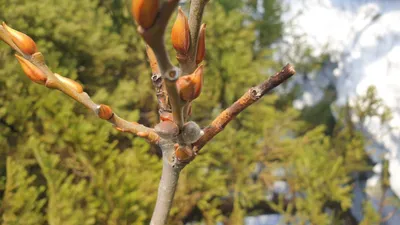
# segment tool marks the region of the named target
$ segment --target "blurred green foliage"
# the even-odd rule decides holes
[[[103,225],[148,224],[155,201],[161,165],[156,149],[141,139],[116,132],[107,123],[100,121],[82,107],[60,93],[32,83],[24,76],[9,47],[1,43],[0,51],[0,168],[1,223],[5,225]],[[276,212],[281,213],[290,224],[333,224],[332,221],[342,221],[351,204],[352,172],[368,170],[363,137],[344,123],[305,122],[300,112],[293,109],[288,102],[278,102],[279,96],[270,94],[243,113],[208,145],[197,159],[186,167],[181,175],[170,218],[170,225],[193,221],[214,224],[218,221],[231,225],[242,224],[245,216]],[[150,71],[146,61],[144,43],[136,32],[127,5],[129,1],[115,0],[92,0],[72,1],[50,0],[35,1],[21,0],[0,0],[0,18],[14,28],[30,35],[37,43],[53,71],[80,81],[95,101],[111,105],[116,112],[124,118],[152,126],[158,121],[156,100],[150,79]],[[252,86],[263,80],[281,66],[272,61],[272,52],[268,47],[282,34],[281,11],[279,0],[263,0],[264,13],[257,12],[255,1],[225,0],[213,0],[207,7],[204,19],[208,26],[205,85],[201,97],[193,103],[193,119],[204,126]],[[283,196],[272,192],[275,181],[287,182],[288,188]],[[328,137],[324,126],[335,126],[334,131]]]

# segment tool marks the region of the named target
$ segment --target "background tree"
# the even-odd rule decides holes
[[[159,178],[161,174],[160,150],[142,139],[110,129],[109,125],[94,118],[91,113],[58,92],[34,84],[23,76],[10,48],[2,44],[0,48],[0,103],[0,147],[1,196],[2,224],[148,224],[153,210]],[[189,221],[202,221],[210,225],[220,221],[226,224],[242,224],[245,216],[279,212],[294,224],[309,221],[320,225],[345,220],[351,201],[351,172],[366,169],[366,159],[363,147],[363,139],[357,132],[347,133],[342,124],[336,125],[337,133],[327,136],[322,126],[311,126],[303,120],[300,113],[292,108],[290,101],[271,93],[244,112],[200,152],[200,156],[182,171],[168,224],[182,224]],[[0,14],[12,27],[30,35],[46,58],[46,62],[53,71],[83,83],[84,89],[96,102],[108,104],[123,118],[150,126],[158,123],[157,104],[146,59],[145,45],[136,31],[126,1],[89,0],[74,2],[44,0],[39,4],[24,0],[14,1],[0,0]],[[205,128],[223,109],[228,107],[252,86],[267,78],[268,74],[280,67],[273,60],[269,45],[280,37],[282,24],[279,19],[281,9],[278,1],[263,1],[264,12],[258,11],[254,1],[215,1],[209,2],[203,19],[207,24],[207,51],[205,61],[206,67],[202,95],[192,104],[192,119]],[[286,181],[289,185],[288,194],[297,198],[280,197],[274,190],[275,181]],[[171,56],[175,54],[167,37],[167,47]],[[333,168],[338,168],[328,177],[323,176]],[[183,10],[189,12],[188,4],[182,4]]]

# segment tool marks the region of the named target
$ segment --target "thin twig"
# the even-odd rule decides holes
[[[231,121],[241,112],[249,106],[258,101],[261,97],[274,88],[282,83],[296,73],[294,69],[289,63],[279,72],[269,78],[269,79],[258,85],[249,89],[243,96],[229,107],[219,114],[210,125],[203,129],[204,134],[198,141],[193,144],[194,151],[197,152],[216,135],[223,130],[226,125]]]
[[[99,117],[99,111],[100,105],[96,104],[90,97],[86,92],[79,92],[75,89],[68,86],[62,83],[48,67],[45,63],[44,57],[42,53],[38,52],[32,55],[28,55],[23,53],[12,41],[10,43],[11,38],[4,28],[0,26],[0,38],[3,40],[19,53],[27,60],[34,65],[45,74],[46,78],[46,82],[45,86],[50,88],[50,84],[53,89],[57,89],[64,93],[94,112]],[[111,123],[119,130],[136,134],[142,134],[139,136],[146,138],[152,143],[157,143],[160,137],[155,133],[153,129],[147,127],[137,123],[127,121],[119,117],[114,113],[113,113],[111,118],[107,121]]]
[[[142,36],[145,41],[150,47],[153,51],[156,58],[159,69],[162,76],[164,80],[165,87],[168,95],[168,99],[171,106],[173,115],[174,121],[180,129],[183,127],[184,120],[182,108],[183,108],[184,104],[180,99],[176,85],[176,81],[181,74],[181,70],[173,66],[167,53],[164,42],[164,38],[166,27],[171,16],[178,4],[180,0],[169,0],[164,2],[162,6],[158,17],[154,25],[150,28],[146,30],[139,26],[138,31]]]
[[[170,71],[173,67],[165,48],[164,39],[165,30],[169,20],[171,16],[179,2],[179,0],[169,0],[164,2],[162,6],[158,17],[154,25],[150,29],[145,29],[138,25],[138,31],[142,36],[145,41],[153,50],[155,54],[157,59],[158,65],[163,76],[169,79],[165,73]]]
[[[147,45],[146,46],[146,50],[150,65],[152,71],[152,75],[151,78],[154,88],[155,89],[159,107],[159,114],[161,115],[164,113],[168,113],[172,112],[171,108],[168,102],[168,97],[166,92],[164,83],[160,72],[156,58],[152,49]]]
[[[196,62],[196,57],[198,41],[200,28],[202,20],[204,9],[209,0],[191,0],[189,19],[190,39],[190,45],[188,54],[185,63],[182,63],[182,73],[185,74],[190,74],[194,72],[197,67]]]

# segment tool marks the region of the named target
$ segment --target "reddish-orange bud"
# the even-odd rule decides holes
[[[160,120],[163,121],[173,121],[173,117],[172,113],[164,112],[160,114]]]
[[[196,57],[196,64],[200,64],[204,59],[206,50],[205,45],[205,38],[206,24],[202,24],[200,28],[198,43]]]
[[[98,115],[101,119],[108,120],[112,118],[113,116],[113,112],[111,108],[107,105],[105,105],[101,104],[98,111]]]
[[[159,0],[132,0],[132,6],[131,11],[136,21],[142,28],[147,29],[151,27],[154,23],[156,19],[159,9]]]
[[[188,20],[181,8],[179,8],[178,11],[178,15],[172,29],[171,36],[173,46],[178,53],[182,55],[186,55],[189,49],[190,45],[190,34]]]
[[[174,145],[175,149],[175,154],[176,158],[180,161],[186,161],[190,160],[193,156],[193,152],[192,151],[189,147],[185,146],[180,146],[177,144]]]
[[[182,100],[188,101],[192,101],[198,97],[200,95],[203,84],[203,74],[204,66],[202,65],[197,68],[193,74],[180,77],[176,82],[179,93]]]
[[[36,43],[27,35],[23,33],[13,29],[6,25],[7,24],[3,22],[2,25],[10,35],[11,38],[13,42],[22,52],[26,54],[31,55],[37,52],[38,51],[37,48]]]
[[[82,93],[83,91],[83,87],[77,82],[73,80],[62,76],[56,73],[54,75],[65,85],[79,93]]]
[[[15,55],[21,66],[24,72],[28,77],[31,80],[36,83],[44,85],[46,82],[47,78],[43,71],[42,71],[37,67],[33,64],[21,56],[17,55]]]

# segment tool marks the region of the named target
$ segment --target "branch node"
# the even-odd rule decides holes
[[[164,74],[164,78],[165,78],[170,81],[175,81],[179,78],[180,74],[180,71],[177,67],[173,67],[173,68],[165,72],[167,73]]]

